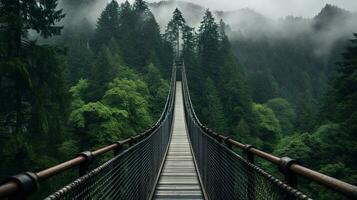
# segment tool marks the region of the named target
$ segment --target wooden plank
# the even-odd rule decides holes
[[[187,199],[185,200],[194,199],[203,199],[203,197],[196,170],[194,164],[192,155],[186,130],[182,93],[181,83],[177,82],[175,107],[175,111],[172,136],[168,152],[162,172],[155,192],[154,199],[172,199],[170,200],[179,199]]]

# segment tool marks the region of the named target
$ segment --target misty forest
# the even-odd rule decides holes
[[[357,186],[357,13],[328,4],[311,18],[288,16],[277,19],[272,19],[248,8],[234,11],[221,11],[185,1],[164,1],[151,3],[140,0],[130,1],[72,0],[14,1],[0,0],[0,180],[25,171],[37,172],[65,161],[86,150],[93,150],[140,133],[153,126],[160,117],[169,91],[172,66],[179,54],[185,65],[191,98],[197,115],[201,122],[217,132],[245,144],[250,144],[259,149],[277,156],[288,156],[296,159],[306,167]],[[75,179],[78,171],[73,170],[46,181],[33,199],[43,198]],[[343,198],[337,194],[306,179],[299,179],[299,189],[313,198],[330,200]],[[257,165],[279,178],[276,167],[263,160],[257,159]],[[96,161],[102,163],[109,159],[109,155]]]

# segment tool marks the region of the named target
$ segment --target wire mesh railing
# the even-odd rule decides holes
[[[162,168],[170,137],[173,119],[176,84],[176,67],[173,67],[170,90],[162,115],[156,124],[142,134],[112,144],[92,152],[88,151],[83,152],[73,159],[36,173],[28,172],[11,177],[0,187],[0,198],[5,197],[12,199],[24,199],[37,190],[40,183],[49,178],[73,168],[79,166],[80,178],[47,197],[48,200],[61,199],[151,199]],[[272,199],[283,200],[311,199],[297,190],[296,174],[341,193],[348,198],[357,199],[357,187],[304,167],[288,157],[279,158],[248,145],[243,144],[216,133],[201,124],[195,113],[190,97],[184,63],[182,63],[182,84],[187,127],[200,182],[203,188],[204,195],[208,200],[221,199],[228,200],[233,199],[252,200],[257,199],[268,200]],[[278,166],[285,178],[283,182],[260,168],[254,164],[254,156],[258,156]],[[114,157],[93,170],[89,170],[90,163],[97,157],[110,151],[114,151]],[[232,150],[233,146],[240,148],[246,157],[244,158]],[[129,147],[124,149],[124,145]]]
[[[157,129],[154,130],[151,135],[129,148],[119,154],[112,159],[53,194],[46,198],[46,200],[55,200],[59,199],[64,200],[73,200],[78,199],[82,200],[89,199],[126,199],[150,199],[153,194],[154,188],[158,179],[167,149],[171,132],[173,117],[173,106],[175,98],[174,94],[176,86],[176,70],[174,69],[172,76],[170,93],[167,105],[165,111],[162,116],[163,119]]]
[[[189,136],[197,166],[200,176],[200,180],[204,188],[207,197],[211,200],[220,199],[229,200],[233,199],[252,200],[270,200],[272,199],[283,200],[311,199],[304,194],[262,170],[251,162],[232,151],[229,146],[222,144],[219,138],[212,137],[202,125],[196,115],[191,102],[184,65],[182,67],[182,82],[183,86],[186,120]]]
[[[75,167],[79,167],[79,178],[46,198],[48,200],[60,199],[62,200],[69,199],[74,200],[78,199],[82,200],[91,199],[148,199],[152,196],[162,168],[164,160],[166,154],[171,133],[174,110],[176,83],[176,66],[173,66],[169,93],[167,97],[165,107],[157,123],[141,134],[132,137],[125,140],[116,142],[110,145],[92,152],[88,151],[83,152],[76,157],[70,160],[55,166],[36,173],[28,172],[11,177],[0,186],[0,199],[4,198],[13,199],[26,199],[38,190],[40,183],[60,173],[65,172]],[[95,158],[110,151],[114,151],[114,157],[98,167],[90,171],[91,164]]]

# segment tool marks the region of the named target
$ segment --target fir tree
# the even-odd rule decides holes
[[[351,40],[351,46],[347,47],[347,51],[343,55],[344,60],[338,63],[339,67],[337,70],[338,74],[337,78],[334,82],[333,87],[335,91],[335,100],[337,104],[336,121],[339,122],[344,122],[351,121],[347,124],[356,124],[357,114],[357,104],[356,106],[357,98],[357,34],[354,34],[354,39]]]
[[[212,14],[209,10],[206,10],[203,20],[199,28],[198,43],[198,51],[199,61],[202,68],[206,69],[201,71],[207,76],[211,77],[214,82],[218,75],[218,71],[219,59],[217,52],[219,47],[219,39],[218,26]]]
[[[112,38],[118,39],[120,31],[119,30],[119,7],[118,3],[114,0],[112,0],[106,7],[105,9],[101,14],[98,20],[97,24],[96,35],[94,43],[94,45],[96,49],[100,49],[102,45],[107,45]]]
[[[173,16],[171,20],[169,22],[166,28],[165,35],[165,39],[171,43],[176,55],[176,59],[177,58],[179,57],[180,45],[180,31],[183,32],[183,30],[185,27],[185,19],[184,19],[180,10],[176,8],[174,12],[173,11]]]

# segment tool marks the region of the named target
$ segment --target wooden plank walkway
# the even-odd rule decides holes
[[[172,200],[177,199],[203,199],[203,197],[197,174],[195,168],[187,134],[185,120],[183,103],[181,82],[177,82],[176,92],[175,111],[173,130],[172,136],[168,152],[160,178],[155,192],[154,199],[168,199]]]

